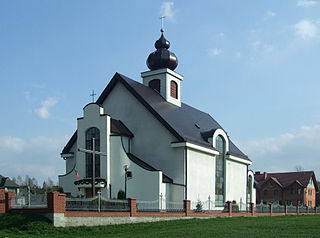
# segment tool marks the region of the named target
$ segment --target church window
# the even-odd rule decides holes
[[[153,89],[159,93],[160,93],[160,80],[158,79],[153,79],[155,80],[151,80],[149,83],[149,87]]]
[[[248,178],[247,191],[248,191],[247,194],[248,192],[247,197],[247,203],[251,203],[252,201],[252,177],[250,174]]]
[[[224,202],[224,182],[225,168],[224,164],[225,156],[225,142],[221,135],[216,138],[216,149],[217,149],[219,153],[220,154],[216,156],[216,179],[215,196],[216,206],[223,206]]]
[[[291,189],[291,194],[294,195],[296,194],[296,189],[294,188]]]
[[[274,191],[274,195],[278,195],[278,189],[275,189]]]
[[[170,83],[171,93],[171,97],[176,98],[177,100],[178,96],[178,87],[176,82],[172,80]]]
[[[264,195],[267,195],[268,194],[268,190],[265,189],[264,191]]]
[[[93,150],[93,143],[92,145],[93,140],[91,139],[95,138],[95,151],[100,151],[100,132],[98,128],[92,127],[93,128],[89,128],[86,132],[86,149],[91,150]],[[92,178],[93,167],[92,164],[93,155],[89,153],[86,153],[86,177],[88,178]],[[100,155],[95,155],[95,177],[100,177]]]

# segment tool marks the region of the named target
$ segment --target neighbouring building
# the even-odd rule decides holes
[[[124,190],[127,197],[133,197],[141,200],[150,201],[158,200],[160,196],[168,201],[181,201],[185,199],[205,201],[210,197],[217,207],[223,208],[226,201],[232,201],[241,202],[252,201],[253,196],[253,172],[248,184],[248,167],[252,162],[231,140],[220,124],[207,113],[201,111],[182,102],[182,86],[183,76],[174,71],[178,64],[176,55],[169,51],[170,43],[165,38],[162,31],[161,37],[155,42],[156,51],[150,54],[147,60],[148,71],[141,73],[142,83],[136,81],[118,73],[114,75],[96,102],[90,103],[83,108],[83,116],[77,119],[77,129],[61,153],[66,165],[66,175],[59,175],[59,183],[65,191],[73,196],[90,197],[100,191],[102,196],[109,198],[116,198],[119,191]],[[95,159],[93,171],[93,138],[95,138]],[[205,103],[215,100],[213,96],[208,94],[208,99]],[[95,189],[91,189],[93,178],[95,178]]]
[[[278,202],[282,201],[288,205],[297,205],[316,206],[316,194],[318,191],[318,185],[313,171],[303,171],[301,172],[293,172],[275,173],[271,173],[263,172],[265,173],[256,172],[254,175],[256,191],[256,201],[258,205],[261,202]]]
[[[18,194],[19,192],[19,185],[17,184],[12,180],[8,177],[3,177],[5,176],[0,175],[0,189],[3,189],[8,192],[15,192],[15,194]]]

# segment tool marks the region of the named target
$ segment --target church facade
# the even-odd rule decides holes
[[[116,198],[119,191],[124,190],[127,197],[133,197],[145,201],[155,201],[161,197],[173,202],[187,199],[193,201],[207,201],[209,196],[217,207],[223,207],[226,201],[247,202],[252,198],[253,184],[248,182],[250,159],[235,146],[224,129],[210,115],[181,102],[181,95],[183,76],[174,71],[178,64],[177,57],[169,51],[170,43],[165,38],[162,31],[160,39],[155,42],[156,51],[150,54],[147,61],[149,71],[141,73],[142,84],[118,73],[114,75],[96,102],[86,105],[83,110],[83,117],[78,118],[77,130],[63,149],[61,156],[65,161],[67,174],[59,176],[59,185],[63,187],[64,191],[75,197],[90,197],[99,191],[104,198]],[[96,143],[93,149],[93,137]],[[92,186],[94,177],[94,191]],[[88,153],[82,152],[88,149]]]

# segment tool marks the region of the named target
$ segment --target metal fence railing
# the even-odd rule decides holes
[[[268,213],[270,212],[270,208],[269,204],[265,204],[262,203],[258,204],[257,204],[255,208],[255,212],[260,213]]]
[[[47,195],[45,194],[33,194],[29,193],[31,194],[19,195],[15,195],[11,200],[11,207],[14,208],[42,208],[47,207]]]
[[[128,200],[114,200],[106,199],[100,196],[95,196],[97,197],[89,198],[67,198],[66,201],[66,210],[71,211],[130,211],[130,205]]]
[[[163,207],[161,206],[165,205],[158,200],[150,201],[145,201],[137,200],[136,204],[137,206],[137,211],[159,211],[163,209]]]
[[[184,203],[183,201],[179,202],[171,201],[166,201],[166,206],[165,210],[168,212],[181,212],[185,211]]]
[[[275,213],[285,213],[285,206],[283,205],[277,204],[273,204],[272,208],[272,212]]]

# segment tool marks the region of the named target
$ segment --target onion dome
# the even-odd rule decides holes
[[[155,70],[164,68],[168,68],[172,70],[173,70],[177,67],[178,63],[178,61],[176,55],[168,50],[170,46],[170,42],[165,38],[162,30],[161,36],[155,43],[155,47],[157,50],[151,53],[148,57],[147,61],[147,65],[150,70]]]

